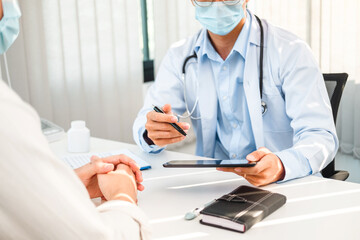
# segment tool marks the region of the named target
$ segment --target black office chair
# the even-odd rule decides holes
[[[345,85],[348,78],[348,73],[335,73],[333,74],[323,74],[323,75],[328,93],[331,103],[334,121],[336,125],[337,115],[340,102]],[[349,177],[349,173],[346,171],[341,171],[343,170],[337,171],[335,169],[335,157],[330,164],[325,167],[321,172],[323,177],[332,179],[345,181]]]

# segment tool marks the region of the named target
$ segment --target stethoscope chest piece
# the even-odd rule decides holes
[[[267,105],[264,101],[261,101],[261,103],[262,115],[264,115],[267,111],[268,110]]]

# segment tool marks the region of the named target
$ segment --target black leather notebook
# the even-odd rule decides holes
[[[263,219],[278,209],[286,203],[286,197],[280,194],[271,192],[257,188],[246,186],[245,185],[239,187],[230,193],[225,195],[218,199],[212,204],[204,208],[200,213],[203,214],[203,218],[199,221],[203,224],[222,228],[244,233],[248,230],[255,224]]]

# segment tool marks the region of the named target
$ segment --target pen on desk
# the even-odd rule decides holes
[[[172,126],[181,134],[184,136],[188,136],[187,135],[181,127],[180,127],[175,123],[168,123]],[[154,111],[156,111],[156,112],[165,114],[160,108],[154,105],[153,106]]]
[[[184,220],[192,220],[199,216],[201,211],[206,207],[210,205],[216,201],[217,200],[212,200],[211,202],[207,203],[202,207],[199,208],[195,208],[195,209],[185,214],[184,218],[186,219]]]

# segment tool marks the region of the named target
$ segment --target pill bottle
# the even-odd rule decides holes
[[[90,151],[90,131],[86,126],[86,125],[85,121],[81,121],[79,120],[77,121],[72,121],[71,123],[71,127],[67,133],[68,141],[68,152],[75,153],[85,153]]]

